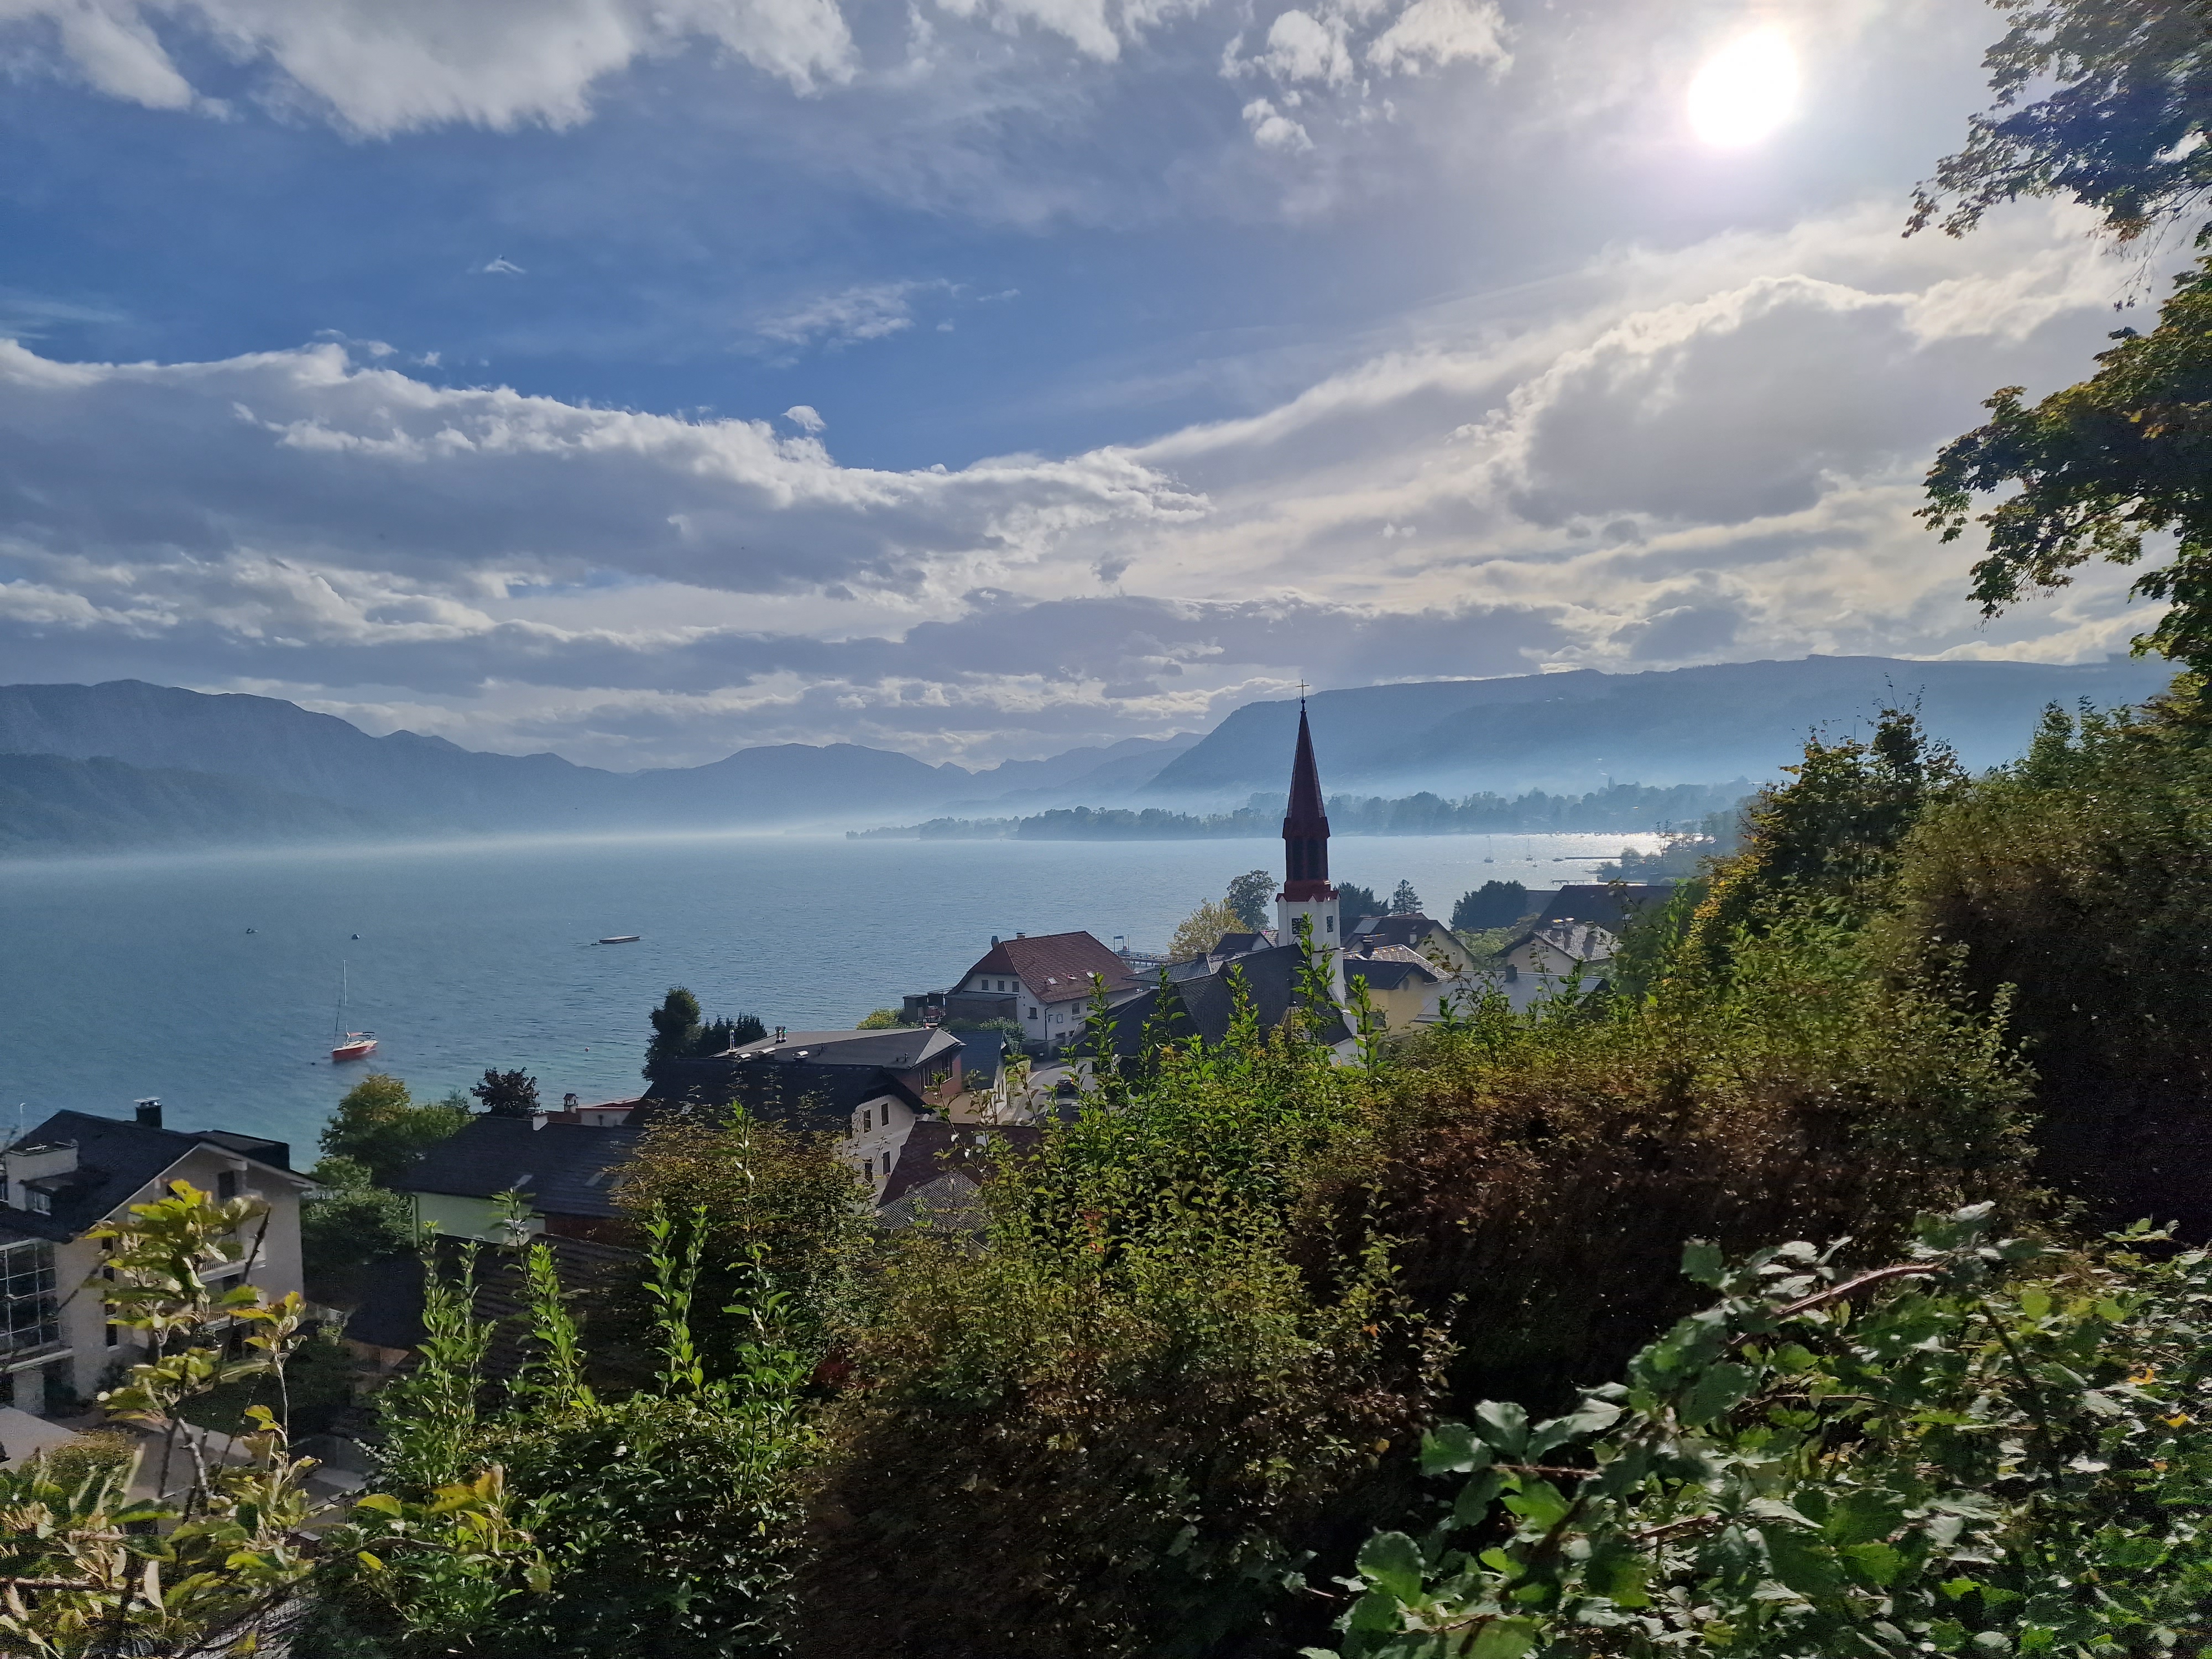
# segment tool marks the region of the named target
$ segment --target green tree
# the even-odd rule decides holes
[[[881,1030],[905,1028],[909,1024],[900,1011],[889,1008],[880,1008],[872,1012],[858,1022],[855,1030]]]
[[[1482,932],[1508,927],[1528,915],[1532,908],[1526,886],[1517,880],[1501,882],[1495,879],[1486,881],[1480,888],[1467,892],[1455,902],[1449,922],[1454,932]]]
[[[465,1097],[457,1091],[441,1100],[417,1104],[403,1080],[388,1074],[371,1073],[347,1092],[319,1136],[319,1147],[329,1157],[348,1160],[364,1170],[370,1182],[385,1187],[405,1171],[424,1151],[458,1133],[472,1115]]]
[[[1387,913],[1388,906],[1371,889],[1357,884],[1338,881],[1334,883],[1339,892],[1340,917],[1346,932],[1354,921],[1367,916],[1378,916]]]
[[[303,1200],[299,1218],[303,1274],[309,1296],[319,1304],[348,1308],[357,1304],[364,1289],[364,1271],[375,1261],[407,1253],[416,1243],[412,1210],[405,1196],[375,1184],[368,1166],[349,1157],[323,1158],[310,1172],[318,1189]]]
[[[1232,878],[1227,888],[1225,903],[1246,931],[1260,931],[1270,924],[1272,899],[1276,889],[1276,880],[1271,871],[1260,868]]]
[[[690,1055],[702,1031],[702,1010],[696,996],[685,987],[669,987],[662,1004],[647,1014],[653,1034],[647,1047],[642,1074],[649,1080],[655,1077],[657,1068],[665,1061]]]
[[[1419,915],[1422,911],[1422,902],[1409,880],[1401,879],[1394,891],[1389,905],[1389,914],[1395,916],[1407,916]]]
[[[503,1072],[488,1066],[482,1082],[471,1087],[469,1092],[480,1102],[486,1115],[526,1118],[539,1109],[539,1098],[536,1079],[518,1069]]]
[[[1188,960],[1210,953],[1224,935],[1241,929],[1240,918],[1222,901],[1205,901],[1176,926],[1167,949],[1170,960]]]

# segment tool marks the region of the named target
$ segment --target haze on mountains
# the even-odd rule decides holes
[[[488,754],[404,730],[382,737],[278,699],[116,682],[96,685],[0,686],[0,851],[447,833],[526,833],[865,825],[934,812],[1030,811],[1060,805],[1228,807],[1280,787],[1297,713],[1296,700],[1246,704],[1202,738],[1137,739],[975,771],[852,744],[756,746],[704,766],[621,773],[575,764],[555,754]],[[1617,676],[1592,672],[1372,686],[1316,693],[1310,701],[1318,755],[1331,793],[1589,791],[1614,781],[1662,785],[1771,778],[1797,753],[1808,730],[1863,721],[1885,705],[1917,701],[1929,724],[1978,767],[2015,753],[2045,706],[2139,702],[2169,677],[2163,664],[2124,658],[2087,665],[1814,658]]]

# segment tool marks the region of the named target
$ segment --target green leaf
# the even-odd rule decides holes
[[[1547,1531],[1566,1515],[1570,1507],[1569,1500],[1551,1483],[1537,1479],[1526,1483],[1522,1491],[1504,1499],[1505,1507],[1520,1516],[1528,1526]]]
[[[1519,1458],[1525,1451],[1529,1433],[1526,1409],[1516,1401],[1483,1401],[1475,1407],[1476,1430],[1491,1446],[1510,1457]]]
[[[1935,1621],[1929,1628],[1929,1639],[1939,1652],[1954,1653],[1964,1645],[1966,1637],[1964,1626],[1957,1621],[1946,1620]]]
[[[1423,1437],[1421,1457],[1423,1474],[1430,1475],[1468,1472],[1487,1467],[1493,1456],[1489,1446],[1477,1440],[1473,1431],[1462,1423],[1449,1422],[1440,1424]]]
[[[403,1506],[398,1498],[388,1493],[377,1492],[367,1495],[358,1500],[355,1506],[356,1511],[365,1510],[398,1517],[404,1514]]]
[[[1694,1281],[1712,1287],[1720,1287],[1726,1279],[1726,1261],[1717,1243],[1693,1239],[1684,1245],[1681,1263],[1681,1273]]]
[[[1810,1535],[1775,1524],[1758,1529],[1765,1542],[1773,1577],[1790,1589],[1814,1601],[1832,1595],[1843,1587],[1843,1575],[1832,1552]]]
[[[1714,1364],[1702,1374],[1677,1408],[1679,1417],[1687,1425],[1695,1426],[1708,1423],[1725,1413],[1750,1393],[1757,1379],[1748,1367],[1732,1363]]]
[[[1886,1588],[1893,1583],[1906,1565],[1906,1557],[1887,1542],[1872,1541],[1841,1547],[1837,1552],[1850,1571],[1862,1581],[1877,1588]]]
[[[1455,1504],[1453,1514],[1454,1524],[1465,1527],[1478,1524],[1487,1516],[1492,1505],[1504,1487],[1504,1478],[1495,1469],[1483,1471],[1463,1487]]]
[[[1346,1616],[1344,1627],[1348,1631],[1395,1632],[1401,1628],[1399,1599],[1385,1589],[1371,1589],[1361,1596]]]
[[[1586,1589],[1623,1607],[1642,1607],[1649,1604],[1650,1598],[1644,1589],[1650,1563],[1644,1556],[1624,1540],[1613,1539],[1594,1550],[1583,1574]]]
[[[1494,1619],[1483,1626],[1468,1651],[1468,1659],[1519,1659],[1538,1644],[1538,1626],[1528,1619]]]
[[[1419,1547],[1407,1534],[1393,1531],[1371,1535],[1358,1553],[1358,1571],[1380,1590],[1387,1592],[1400,1601],[1414,1601],[1421,1595],[1424,1564]]]
[[[1877,1488],[1859,1488],[1838,1495],[1830,1507],[1822,1531],[1829,1542],[1840,1546],[1856,1545],[1887,1539],[1903,1522],[1905,1501],[1900,1495]]]
[[[1534,1457],[1575,1439],[1602,1432],[1618,1421],[1623,1413],[1621,1407],[1602,1400],[1587,1400],[1575,1413],[1547,1421],[1536,1428],[1528,1443],[1528,1455]]]

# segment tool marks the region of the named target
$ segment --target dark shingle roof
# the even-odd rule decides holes
[[[718,1058],[671,1062],[662,1066],[644,1103],[630,1115],[641,1125],[663,1116],[715,1111],[736,1103],[763,1120],[790,1130],[846,1132],[851,1114],[866,1102],[890,1095],[921,1115],[931,1109],[896,1073],[883,1067],[823,1062],[811,1057],[805,1060]],[[947,1071],[958,1046],[947,1037],[938,1056]]]
[[[1043,1000],[1061,1000],[1089,995],[1092,975],[1103,978],[1109,990],[1122,988],[1133,979],[1127,963],[1102,942],[1085,931],[1000,940],[961,976],[961,985],[975,975],[1011,974],[1019,978],[1031,994]]]
[[[1352,937],[1380,945],[1397,945],[1417,949],[1436,932],[1448,932],[1441,923],[1419,914],[1408,915],[1386,915],[1362,919],[1352,931]]]
[[[1170,1000],[1165,1012],[1170,1035],[1177,1041],[1198,1035],[1210,1046],[1225,1040],[1234,1012],[1234,999],[1229,975],[1242,975],[1260,1024],[1267,1030],[1279,1027],[1299,997],[1298,971],[1304,956],[1297,945],[1281,945],[1257,951],[1221,964],[1217,972],[1176,980],[1164,993],[1156,987],[1115,1009],[1112,1019],[1115,1053],[1125,1057],[1134,1057],[1142,1049],[1146,1025],[1160,1010],[1163,994]],[[1312,1035],[1323,1044],[1334,1047],[1351,1036],[1338,1011],[1332,1010]]]
[[[953,1172],[979,1182],[990,1171],[992,1148],[1002,1145],[1018,1154],[1032,1152],[1042,1140],[1043,1130],[1031,1126],[986,1127],[953,1124],[942,1119],[916,1123],[900,1148],[893,1170],[877,1203],[879,1209]]]
[[[611,1218],[622,1213],[611,1200],[617,1170],[632,1155],[641,1133],[632,1127],[605,1127],[485,1115],[477,1116],[451,1139],[430,1147],[395,1184],[398,1190],[478,1198],[514,1188],[532,1194],[533,1209],[548,1214]]]
[[[1352,978],[1364,979],[1371,990],[1395,990],[1410,982],[1439,983],[1441,976],[1427,965],[1395,957],[1369,957],[1355,954],[1346,957],[1343,965],[1348,984]]]
[[[151,1127],[66,1109],[52,1115],[15,1144],[21,1148],[64,1141],[76,1146],[77,1170],[43,1184],[52,1198],[52,1212],[45,1216],[11,1209],[0,1211],[0,1224],[28,1237],[60,1241],[75,1238],[101,1222],[200,1144],[211,1143],[271,1169],[289,1173],[287,1144],[219,1131],[185,1132]]]

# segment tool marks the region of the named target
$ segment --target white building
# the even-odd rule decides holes
[[[299,1226],[300,1195],[312,1183],[290,1170],[287,1144],[225,1131],[174,1132],[163,1127],[159,1101],[141,1101],[134,1121],[69,1111],[56,1113],[0,1155],[0,1376],[6,1386],[0,1403],[34,1413],[58,1412],[91,1401],[112,1370],[143,1359],[134,1334],[106,1322],[104,1303],[88,1285],[100,1272],[106,1247],[84,1235],[139,1206],[168,1196],[169,1183],[183,1180],[221,1200],[250,1197],[266,1206],[266,1218],[241,1239],[249,1254],[212,1281],[217,1292],[249,1281],[271,1300],[303,1289]]]

